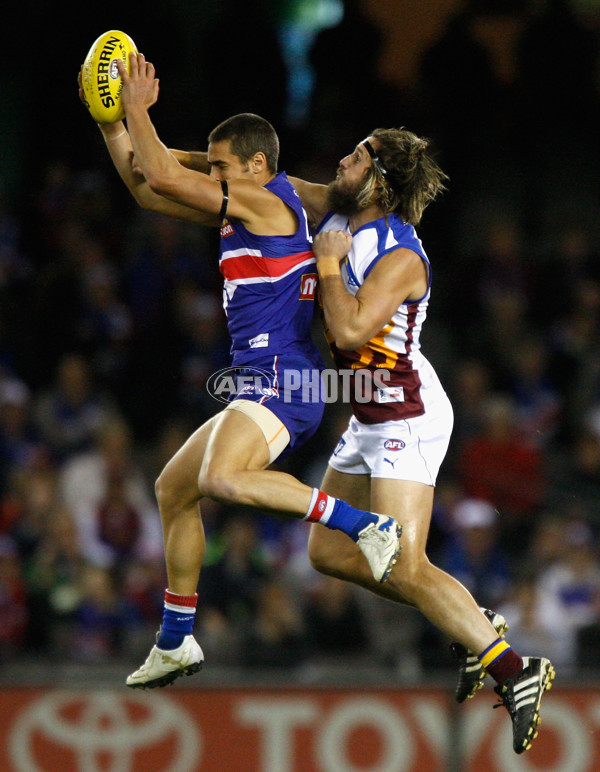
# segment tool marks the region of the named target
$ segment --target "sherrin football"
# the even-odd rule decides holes
[[[120,58],[130,72],[129,53],[138,51],[134,42],[125,32],[117,30],[110,30],[97,38],[91,47],[82,66],[81,79],[86,105],[93,118],[99,123],[114,123],[122,119],[125,115],[121,99],[122,85],[122,79],[118,73],[117,62]]]

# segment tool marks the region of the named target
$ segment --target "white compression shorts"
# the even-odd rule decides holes
[[[426,414],[420,417],[374,424],[365,424],[352,417],[346,430],[329,460],[329,465],[338,472],[350,474],[367,474],[375,478],[387,478],[418,482],[433,486],[448,447],[453,424],[453,412],[449,399],[445,396],[430,405]]]
[[[290,441],[290,435],[287,429],[277,416],[264,405],[248,400],[240,399],[236,399],[227,405],[226,410],[236,410],[245,414],[260,428],[268,445],[270,458],[270,464],[274,462],[288,445]]]

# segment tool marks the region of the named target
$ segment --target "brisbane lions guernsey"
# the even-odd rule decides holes
[[[312,241],[305,212],[296,192],[285,173],[281,172],[264,187],[280,198],[296,214],[298,225],[295,234],[287,236],[252,234],[240,221],[224,219],[220,233],[220,270],[224,278],[223,304],[227,317],[228,328],[232,341],[233,366],[248,365],[273,355],[302,353],[318,366],[321,360],[311,337],[311,331],[317,283],[315,260],[312,250]]]
[[[417,253],[425,263],[428,277],[427,293],[419,300],[404,302],[384,327],[370,340],[356,351],[343,351],[336,347],[331,335],[327,333],[334,359],[339,370],[352,370],[350,396],[354,414],[361,423],[372,424],[415,417],[425,414],[428,400],[436,398],[442,388],[434,369],[420,351],[420,333],[426,316],[431,284],[431,268],[421,242],[413,226],[404,223],[398,215],[391,214],[366,224],[354,232],[351,250],[341,264],[341,274],[347,290],[355,295],[378,262],[384,255],[399,248],[407,248]],[[329,214],[319,226],[319,231],[340,230],[349,232],[348,216]]]

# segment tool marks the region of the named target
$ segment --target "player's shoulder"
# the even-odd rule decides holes
[[[402,220],[400,216],[395,213],[383,218],[384,222],[379,221],[379,226],[378,230],[380,247],[383,251],[389,251],[391,247],[410,249],[426,260],[428,259],[421,240],[414,226]]]

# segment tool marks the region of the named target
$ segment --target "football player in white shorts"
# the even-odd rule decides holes
[[[414,228],[428,203],[443,189],[446,178],[428,151],[428,141],[402,129],[376,129],[340,162],[335,181],[326,187],[292,178],[312,222],[321,222],[314,243],[326,329],[337,368],[349,377],[353,418],[331,457],[322,487],[330,496],[340,497],[358,507],[394,515],[403,528],[402,552],[385,585],[376,583],[360,550],[340,533],[311,526],[309,551],[313,566],[324,573],[354,582],[388,598],[413,605],[451,639],[460,664],[456,697],[460,702],[473,695],[488,673],[497,681],[496,691],[512,717],[513,747],[518,754],[528,749],[537,734],[541,697],[551,684],[555,672],[548,658],[519,656],[504,638],[505,619],[491,611],[480,608],[464,585],[431,563],[425,553],[437,475],[448,446],[453,420],[451,405],[434,370],[420,350],[420,335],[429,301],[432,275],[430,263]]]

